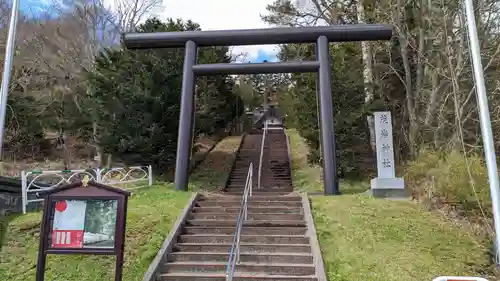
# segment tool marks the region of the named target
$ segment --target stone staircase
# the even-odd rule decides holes
[[[179,280],[202,281],[225,281],[229,252],[232,245],[249,165],[252,161],[254,166],[253,193],[248,199],[248,218],[243,225],[240,239],[240,262],[236,266],[234,281],[250,280],[257,281],[326,281],[321,257],[307,200],[294,193],[291,178],[286,139],[283,131],[277,131],[268,134],[266,138],[261,188],[257,189],[257,175],[261,141],[261,135],[251,134],[246,135],[242,142],[224,193],[199,195],[189,211],[177,237],[156,273],[156,280],[167,281]]]
[[[315,274],[315,266],[302,205],[302,197],[293,194],[288,196],[255,196],[249,197],[248,211],[248,219],[244,224],[241,236],[241,251],[240,262],[236,267],[236,273],[233,280],[239,280],[268,281],[272,280],[289,281],[309,281],[318,280]],[[228,258],[228,253],[231,247],[236,224],[236,220],[241,204],[241,197],[235,196],[208,196],[204,195],[196,202],[176,243],[173,247],[173,251],[168,254],[167,261],[164,265],[164,271],[158,275],[157,280],[225,281],[225,274]]]
[[[244,139],[236,158],[225,190],[228,195],[241,195],[243,192],[249,165],[253,162],[253,174],[254,194],[264,196],[270,192],[274,195],[284,195],[293,191],[293,186],[291,177],[290,164],[288,157],[288,152],[286,136],[282,130],[280,131],[269,130],[265,139],[261,177],[261,188],[257,189],[258,177],[258,173],[260,153],[260,149],[262,138],[262,134],[248,134]]]
[[[277,189],[283,192],[293,192],[293,186],[290,168],[290,161],[288,158],[288,149],[286,136],[283,131],[279,131],[269,130],[265,139],[262,170],[261,187],[265,190],[273,191]]]

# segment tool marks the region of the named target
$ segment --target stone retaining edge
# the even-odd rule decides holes
[[[302,194],[302,205],[307,226],[307,230],[306,234],[310,239],[311,250],[312,252],[316,275],[318,281],[327,281],[322,255],[319,243],[317,237],[314,221],[312,214],[312,211],[308,196],[306,194]]]
[[[186,219],[200,195],[197,191],[190,199],[170,231],[163,243],[157,254],[151,263],[142,280],[143,281],[156,281],[156,276],[158,272],[162,267],[166,261],[168,255],[172,250],[173,245],[175,244],[180,233],[185,224]]]

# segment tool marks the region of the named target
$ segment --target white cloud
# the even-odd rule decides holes
[[[181,18],[184,20],[191,20],[201,25],[202,30],[215,30],[244,29],[265,28],[269,26],[261,20],[260,15],[266,12],[266,6],[273,3],[273,0],[165,0],[164,4],[165,10],[158,16],[162,19],[170,18]],[[244,61],[255,61],[258,57],[263,57],[263,53],[271,59],[269,60],[275,60],[275,54],[279,51],[276,45],[255,45],[251,46],[236,46],[232,47],[231,52],[234,56],[243,53],[249,54]]]

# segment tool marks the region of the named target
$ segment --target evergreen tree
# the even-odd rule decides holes
[[[89,79],[93,89],[90,99],[101,127],[100,143],[106,153],[111,153],[128,164],[150,164],[164,166],[174,163],[176,152],[179,120],[184,49],[140,50],[136,51],[107,49],[96,58],[95,71],[89,74]],[[241,102],[233,91],[233,80],[227,76],[216,76],[198,80],[197,109],[197,133],[211,133],[216,128],[223,128],[235,117],[242,113],[243,108],[236,110],[236,105]],[[190,21],[184,22],[180,20],[175,21],[171,19],[164,23],[154,17],[138,27],[139,32],[198,30],[200,26]],[[227,48],[205,48],[200,50],[200,63],[211,62],[228,62]]]

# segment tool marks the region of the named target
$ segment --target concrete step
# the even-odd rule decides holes
[[[241,235],[240,238],[241,243],[274,244],[309,244],[309,238],[305,236],[291,235]],[[218,234],[184,234],[179,236],[178,243],[213,243],[228,244],[233,242],[234,235]]]
[[[261,192],[263,193],[265,192],[269,194],[261,194],[259,195],[266,196],[279,196],[288,195],[293,192],[293,188],[287,185],[283,185],[282,187],[273,187],[273,191],[265,191]],[[231,192],[235,193],[232,195],[236,195],[240,196],[244,192],[241,190],[241,186],[237,186],[229,185],[225,187],[225,192]],[[263,185],[262,185],[261,189],[265,189],[269,186]],[[255,189],[257,193],[260,192],[257,188]],[[254,194],[254,191],[252,191],[252,194]]]
[[[160,274],[158,277],[158,281],[227,281],[225,273],[169,273],[165,274]],[[313,275],[309,276],[298,276],[276,275],[259,274],[249,273],[242,273],[236,272],[232,280],[235,281],[297,281],[315,281],[319,280]]]
[[[268,172],[267,172],[261,176],[261,180],[266,179],[290,179],[291,177],[290,173],[287,171],[270,171]],[[235,174],[231,174],[229,178],[235,180],[247,179],[247,176],[245,173],[233,173]],[[254,176],[254,180],[258,180],[258,176]]]
[[[258,273],[272,275],[293,275],[297,276],[310,275],[315,275],[315,269],[313,264],[269,264],[247,263],[241,262],[236,267],[236,272],[245,273]],[[193,262],[188,261],[184,262],[179,262],[165,263],[164,273],[185,272],[201,272],[224,273],[226,270],[227,262]]]
[[[265,177],[269,173],[278,171],[283,172],[287,172],[289,171],[288,166],[284,167],[275,167],[263,166],[261,172],[261,177]],[[231,175],[246,176],[248,172],[248,168],[244,168],[242,169],[236,169],[231,172]],[[288,165],[288,163],[283,163],[282,166]]]
[[[262,163],[263,165],[267,165],[275,163],[270,161],[288,162],[288,154],[287,150],[277,151],[279,149],[272,148],[272,151],[265,151],[265,155]],[[254,161],[254,165],[258,165],[260,160],[260,150],[259,152],[258,150],[257,155],[250,155],[250,153],[243,155],[237,156],[235,160],[240,161],[252,160],[253,163]]]
[[[310,254],[302,253],[298,254],[292,253],[254,253],[250,254],[246,253],[240,253],[240,262],[265,263],[288,263],[309,264],[313,263],[313,256]],[[174,252],[167,255],[167,260],[172,262],[175,261],[213,261],[228,262],[228,254],[219,252]]]
[[[290,173],[287,171],[278,171],[280,172],[274,171],[272,171],[267,172],[261,176],[261,180],[266,179],[290,179],[291,177]],[[248,174],[244,173],[232,173],[229,178],[231,179],[238,180],[245,179],[246,181],[247,175]],[[254,176],[254,180],[258,178],[258,176]]]
[[[284,177],[279,176],[275,176],[271,178],[262,178],[261,181],[261,185],[264,183],[284,183],[291,184],[291,178],[288,176],[282,176]],[[229,179],[229,183],[232,184],[240,184],[241,186],[245,186],[246,182],[246,176],[245,178],[241,177],[233,177]],[[254,184],[257,188],[257,184],[255,181]]]
[[[294,189],[284,189],[284,191],[278,191],[260,192],[252,191],[253,195],[264,196],[280,196],[289,194],[294,191],[292,190]],[[239,190],[240,191],[234,191],[233,192],[233,188],[230,187],[226,189],[226,190],[224,193],[231,196],[241,196],[243,195],[243,191]],[[238,189],[239,188],[235,188],[234,189]]]
[[[305,221],[301,220],[246,220],[243,225],[245,227],[249,226],[268,227],[302,227],[306,226]],[[236,220],[218,220],[190,219],[186,221],[186,226],[213,226],[236,227]]]
[[[291,175],[287,172],[282,172],[276,173],[278,172],[272,172],[274,173],[269,173],[265,176],[261,177],[261,182],[264,180],[291,180]],[[244,174],[232,174],[229,179],[235,181],[246,181],[248,175]],[[254,179],[256,179],[255,176]]]
[[[276,181],[272,180],[274,181],[262,181],[261,184],[261,188],[274,187],[272,188],[283,189],[293,189],[292,181],[290,180],[283,181],[285,180]],[[233,185],[231,182],[230,185]],[[238,186],[241,187],[243,186]]]
[[[296,201],[249,201],[248,206],[256,207],[257,206],[263,206],[261,207],[268,206],[293,206],[300,207],[302,206],[302,202]],[[237,207],[241,206],[241,200],[229,201],[230,200],[224,201],[219,201],[211,200],[209,201],[198,201],[196,202],[196,206],[201,207],[218,207],[216,206],[225,207]]]
[[[277,187],[275,188],[282,187],[293,188],[292,181],[291,179],[287,179],[275,178],[277,179],[261,180],[261,187],[259,188],[273,187]],[[234,186],[238,185],[240,187],[244,187],[245,185],[244,183],[235,181],[235,182],[230,181],[229,184]],[[255,188],[253,189],[257,189],[257,184],[255,184]]]
[[[277,253],[311,253],[311,248],[309,244],[262,244],[244,243],[240,243],[240,251],[248,253],[262,253],[266,252]],[[229,253],[232,243],[223,244],[213,243],[205,243],[201,244],[195,243],[175,243],[174,248],[175,252],[218,252]]]
[[[293,187],[292,182],[291,180],[272,180],[268,181],[261,181],[261,185],[258,189],[257,185],[253,186],[253,190],[251,191],[258,191],[264,189],[271,188],[277,191],[281,191],[284,189],[288,190],[293,191]],[[227,188],[240,188],[243,190],[245,186],[245,182],[236,182],[230,181],[226,187]]]
[[[294,196],[281,196],[277,197],[271,196],[260,196],[252,194],[252,196],[248,196],[247,200],[249,201],[247,202],[257,202],[278,201],[294,201],[298,202],[299,201],[301,202],[302,198],[301,197],[296,195]],[[202,202],[223,201],[236,201],[241,202],[241,197],[233,196],[223,196],[225,197],[217,196],[213,196],[211,197],[201,197],[198,201],[198,202]]]
[[[253,207],[249,206],[247,210],[249,214],[258,214],[275,213],[298,214],[302,214],[302,207],[280,207],[282,206],[274,207]],[[227,213],[236,214],[240,212],[240,207],[194,207],[191,212],[198,213]]]
[[[253,190],[257,191],[266,189],[271,188],[279,191],[280,190],[286,189],[292,191],[293,191],[293,185],[291,180],[271,180],[267,181],[261,181],[261,186],[262,187],[258,188],[256,183],[253,187]],[[229,181],[228,186],[227,184],[226,188],[239,188],[244,189],[245,185],[246,187],[246,182],[233,181]]]
[[[293,191],[293,186],[292,188],[291,183],[290,181],[290,186],[285,188],[282,186],[276,186],[272,185],[266,186],[261,186],[259,189],[257,186],[253,186],[252,192],[259,192],[263,193],[268,192],[272,193],[273,192],[281,192],[287,190]],[[236,186],[231,188],[233,192],[239,191],[243,192],[244,190],[244,185],[237,187]]]
[[[264,186],[264,182],[261,182],[261,187],[259,188],[263,190],[268,189],[282,189],[285,187],[291,189],[289,190],[293,190],[292,180],[285,180],[287,181],[275,182],[266,182]],[[228,184],[235,187],[233,188],[239,188],[243,189],[246,185],[242,183],[230,183]],[[253,189],[258,191],[259,189],[256,184],[255,182],[253,186],[254,187]]]
[[[272,192],[283,191],[286,189],[281,185],[275,185],[261,186],[259,189],[256,184],[255,186],[254,184],[252,191],[253,192]],[[237,191],[244,191],[244,185],[242,185],[238,187],[232,187],[232,191],[236,192]],[[286,190],[294,191],[290,181],[290,185]]]
[[[270,228],[264,227],[260,227],[244,226],[241,233],[243,235],[305,235],[307,228],[305,227],[276,227]],[[227,227],[205,226],[184,226],[182,234],[228,234],[233,235],[235,231],[235,227],[225,226]]]
[[[255,214],[247,214],[247,220],[303,220],[303,215],[299,214],[289,214],[277,213]],[[238,217],[238,213],[192,213],[189,215],[189,219],[201,220],[236,220]]]

